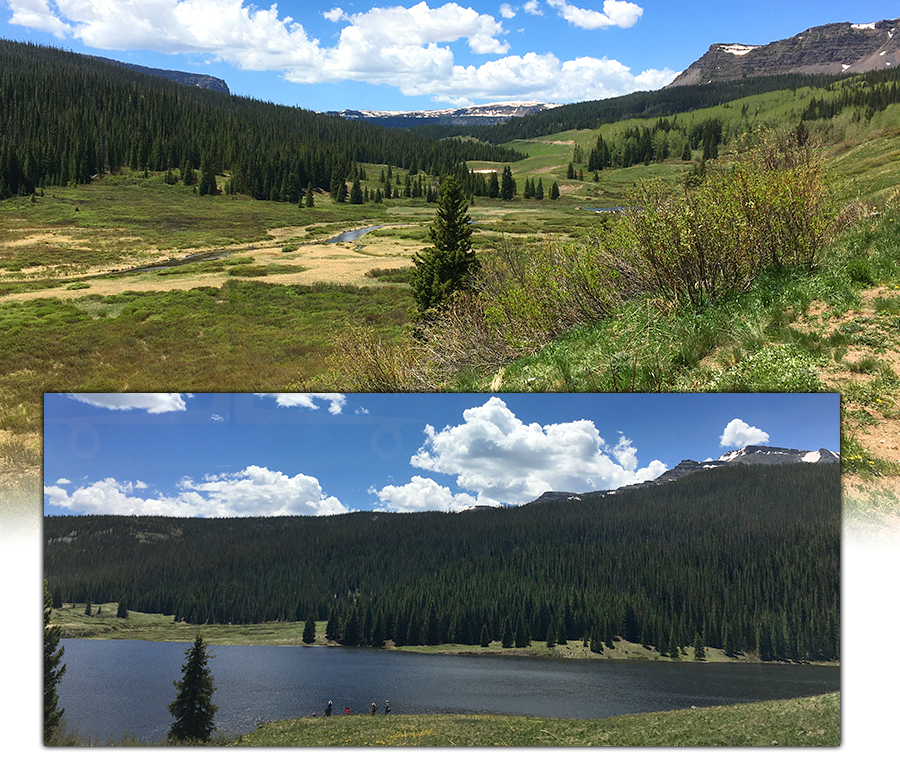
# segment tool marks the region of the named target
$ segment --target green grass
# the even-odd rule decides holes
[[[51,299],[0,303],[0,391],[5,396],[0,408],[0,429],[17,431],[40,430],[40,400],[43,392],[69,391],[159,390],[166,386],[201,392],[226,390],[243,391],[270,389],[298,380],[312,381],[326,372],[325,361],[332,349],[332,335],[348,324],[368,326],[390,337],[402,328],[411,302],[408,288],[399,284],[365,288],[324,284],[288,286],[230,279],[221,288],[208,287],[162,292],[128,292],[109,297],[89,296],[74,302]]]
[[[621,746],[840,746],[840,694],[836,692],[813,697],[586,720],[474,715],[358,715],[291,719],[263,724],[256,731],[233,740],[232,745],[245,746]]]

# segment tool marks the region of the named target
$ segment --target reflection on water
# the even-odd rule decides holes
[[[252,731],[260,722],[322,713],[329,699],[341,710],[349,706],[352,713],[365,713],[373,702],[381,709],[387,699],[394,713],[483,713],[576,718],[595,718],[634,713],[813,695],[839,689],[840,668],[832,667],[761,664],[708,664],[642,661],[571,660],[518,657],[430,655],[360,649],[259,646],[210,646],[210,665],[215,681],[218,731],[231,735]],[[68,729],[104,742],[128,732],[150,742],[164,737],[173,719],[165,707],[172,701],[188,644],[64,639],[66,672],[58,690]]]

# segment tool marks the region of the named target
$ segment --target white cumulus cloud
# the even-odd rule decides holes
[[[455,476],[458,489],[476,495],[470,505],[529,502],[548,490],[579,492],[610,489],[655,478],[668,469],[661,461],[655,461],[639,470],[636,451],[630,440],[622,436],[612,448],[603,439],[592,421],[584,420],[544,425],[522,423],[499,397],[491,397],[484,405],[464,410],[462,424],[437,431],[430,425],[425,428],[426,441],[410,461],[413,466],[428,471]],[[433,480],[415,477],[409,485],[386,487],[376,492],[383,505],[407,511],[439,486]],[[441,496],[445,501],[452,496],[448,488]]]
[[[603,12],[582,8],[571,4],[563,0],[547,0],[548,5],[557,9],[559,15],[571,24],[583,29],[592,30],[615,26],[622,28],[631,28],[643,14],[643,9],[635,4],[621,0],[606,0],[603,4]]]
[[[145,410],[151,414],[156,414],[186,410],[185,396],[190,397],[191,394],[171,393],[68,393],[68,397],[83,403],[103,408],[122,411],[133,410]]]
[[[341,413],[346,402],[346,398],[343,394],[335,393],[256,393],[255,395],[262,397],[274,398],[277,406],[285,408],[298,407],[315,410],[319,408],[317,401],[323,401],[327,403],[329,413],[336,415]]]
[[[415,475],[407,485],[389,485],[380,489],[370,488],[369,492],[377,496],[382,507],[392,511],[404,512],[421,511],[459,511],[471,508],[476,505],[496,506],[501,504],[489,499],[480,500],[468,493],[453,494],[449,487],[440,485],[432,479]]]
[[[302,474],[292,476],[260,466],[250,466],[235,474],[209,475],[199,482],[186,478],[178,483],[175,496],[158,493],[144,494],[150,487],[141,481],[123,482],[110,478],[77,487],[70,492],[64,479],[43,489],[51,506],[66,509],[75,513],[172,516],[177,517],[227,517],[242,516],[321,515],[343,513],[349,511],[339,500],[324,493],[316,478]]]
[[[766,445],[769,439],[769,434],[756,427],[751,426],[739,418],[735,418],[727,424],[720,439],[720,445],[723,447],[743,447],[749,445]]]

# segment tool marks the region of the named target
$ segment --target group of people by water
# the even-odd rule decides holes
[[[329,700],[323,715],[327,717],[333,715],[333,702]],[[388,700],[385,700],[384,705],[384,714],[389,716],[391,709]],[[370,715],[377,715],[377,707],[375,702],[371,703]],[[344,710],[343,715],[352,715],[348,705]],[[316,716],[315,711],[312,716]]]

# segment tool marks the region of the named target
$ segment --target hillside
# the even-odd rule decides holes
[[[839,650],[840,481],[837,467],[801,465],[734,466],[687,477],[664,488],[638,489],[610,498],[535,503],[522,507],[456,513],[358,513],[322,518],[298,517],[213,520],[114,516],[49,517],[44,520],[44,571],[54,595],[62,601],[124,600],[130,610],[166,614],[193,623],[329,620],[327,636],[346,645],[479,643],[485,627],[492,640],[512,641],[584,639],[610,644],[615,637],[665,648],[694,644],[699,636],[713,649],[759,652],[761,658],[835,658]]]
[[[790,38],[762,45],[748,45],[744,43],[715,44],[699,59],[682,72],[669,86],[673,87],[769,75],[798,74],[825,74],[860,73],[900,66],[900,18],[864,24],[836,23],[811,28]]]
[[[438,142],[360,122],[350,122],[317,113],[229,95],[185,85],[89,57],[35,45],[0,40],[0,199],[31,195],[42,187],[86,184],[100,176],[126,169],[165,172],[179,168],[181,180],[190,180],[196,170],[199,193],[219,193],[217,175],[227,172],[226,192],[297,204],[308,185],[329,191],[333,179],[348,180],[362,162],[433,171],[435,175],[447,174],[469,159],[481,158],[507,162],[519,157],[514,152],[471,142]]]

